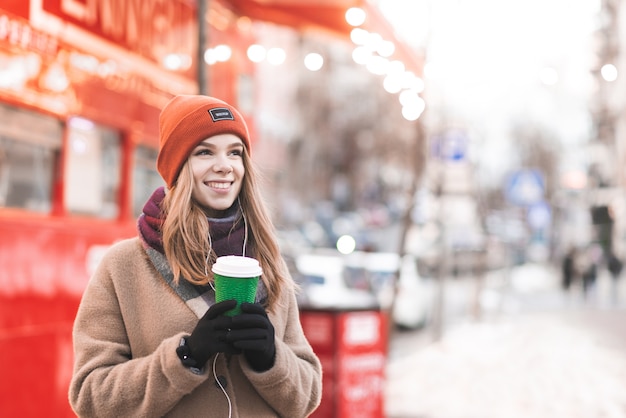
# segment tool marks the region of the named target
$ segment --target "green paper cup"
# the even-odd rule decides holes
[[[233,316],[241,313],[241,303],[245,302],[254,303],[257,289],[257,285],[262,272],[259,262],[255,259],[250,257],[236,256],[229,256],[218,257],[212,267],[212,271],[214,275],[215,295],[216,302],[233,299],[237,301],[237,306],[233,309],[227,312],[226,315]]]

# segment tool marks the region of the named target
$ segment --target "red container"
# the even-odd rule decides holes
[[[322,364],[323,372],[323,388],[321,406],[310,416],[314,418],[384,418],[384,380],[387,346],[387,318],[380,310],[337,311],[301,309],[301,320],[304,332]]]

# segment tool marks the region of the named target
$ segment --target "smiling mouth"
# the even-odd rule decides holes
[[[229,182],[209,182],[205,184],[209,187],[217,189],[228,189],[231,185],[233,183]]]

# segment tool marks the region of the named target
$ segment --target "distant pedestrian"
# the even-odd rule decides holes
[[[590,262],[587,267],[582,274],[583,294],[586,299],[591,292],[596,282],[597,276],[597,266],[594,262]]]
[[[584,257],[583,268],[581,272],[583,296],[587,300],[595,288],[596,280],[597,282],[598,265],[601,258],[600,248],[596,245],[591,245],[585,250]]]
[[[565,255],[562,262],[562,287],[564,291],[568,292],[576,275],[575,264],[577,252],[576,249],[572,246]]]
[[[613,302],[617,302],[619,299],[619,290],[618,286],[621,275],[623,268],[623,263],[617,255],[613,251],[609,254],[607,266],[611,276],[612,280],[612,294]]]

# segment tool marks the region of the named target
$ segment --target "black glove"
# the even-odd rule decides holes
[[[268,317],[264,308],[261,304],[243,303],[241,305],[242,314],[232,317],[231,330],[227,335],[227,341],[233,344],[234,347],[243,351],[243,354],[251,367],[256,371],[265,371],[269,369],[273,366],[275,353],[274,328]]]
[[[234,300],[227,300],[212,305],[202,318],[198,322],[195,328],[190,336],[186,338],[186,344],[178,347],[177,353],[185,366],[190,367],[202,368],[210,357],[219,352],[225,352],[230,353],[232,350],[232,345],[226,341],[226,334],[231,325],[232,318],[223,314],[236,306],[237,302]]]

